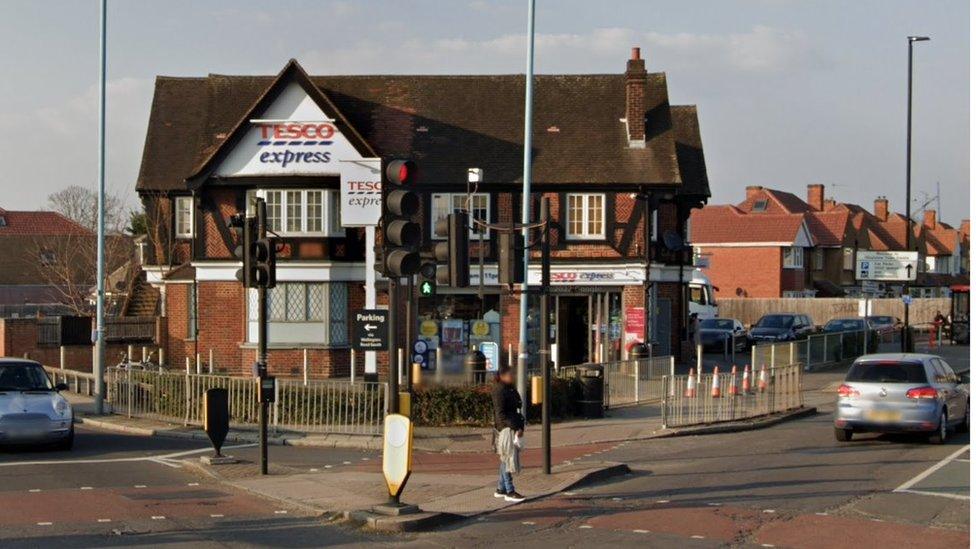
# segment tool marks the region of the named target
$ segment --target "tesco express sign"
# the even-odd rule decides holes
[[[326,122],[310,122],[306,123],[284,122],[282,123],[259,123],[260,136],[256,146],[267,149],[259,153],[258,161],[264,164],[274,164],[283,168],[295,164],[317,164],[332,162],[332,152],[322,149],[331,146],[337,130],[333,124]]]

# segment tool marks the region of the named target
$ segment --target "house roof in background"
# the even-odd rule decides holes
[[[775,214],[751,215],[731,205],[717,205],[695,210],[691,212],[691,239],[694,244],[771,243],[783,244],[796,242],[798,236],[805,227],[804,214]]]
[[[51,211],[11,211],[0,208],[0,237],[9,236],[94,236],[93,232],[83,226],[59,213]]]

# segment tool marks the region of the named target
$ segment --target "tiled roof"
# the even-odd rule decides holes
[[[805,214],[808,226],[815,245],[830,247],[839,247],[844,245],[846,231],[849,227],[850,213],[842,211],[836,211],[832,212],[808,212]]]
[[[419,161],[421,183],[464,185],[471,166],[482,167],[486,184],[513,184],[522,180],[524,75],[454,75],[450,76],[394,75],[342,76],[311,76],[311,81],[380,157],[411,156]],[[704,174],[704,169],[696,170],[694,157],[680,167],[665,74],[648,73],[644,99],[647,110],[646,148],[631,148],[621,119],[625,114],[625,76],[621,74],[546,75],[536,76],[533,147],[533,183],[584,184],[623,183],[676,186],[682,184],[682,172]],[[211,75],[199,78],[157,77],[137,190],[185,190],[187,178],[195,174],[275,81],[275,77]],[[697,134],[697,115],[693,112],[679,111],[684,129]],[[684,182],[707,196],[707,179]],[[696,134],[686,141],[701,143]]]
[[[81,225],[57,212],[47,211],[11,211],[0,208],[0,236],[81,236],[90,235],[94,237],[94,233]]]
[[[753,210],[756,202],[760,200],[767,200],[767,204],[766,208],[762,213],[769,214],[782,214],[801,213],[812,211],[812,208],[804,201],[792,193],[763,187],[759,187],[759,192],[747,197],[744,201],[738,204],[738,208],[745,212],[752,213],[760,213]]]
[[[777,242],[793,242],[804,223],[804,216],[800,214],[776,214],[750,215],[731,205],[719,205],[709,206],[691,212],[691,239],[693,243]]]

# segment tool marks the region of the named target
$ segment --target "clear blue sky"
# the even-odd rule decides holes
[[[698,104],[714,204],[741,200],[744,185],[759,184],[804,194],[807,183],[822,182],[836,199],[869,205],[875,196],[885,193],[900,210],[904,202],[906,34],[929,34],[933,40],[916,49],[915,188],[932,194],[941,181],[943,218],[954,224],[969,213],[969,4],[964,0],[817,0],[611,1],[538,0],[537,71],[547,73],[623,72],[630,46],[641,45],[650,70],[667,72],[672,104]],[[154,76],[217,73],[273,74],[294,56],[312,73],[519,73],[524,67],[525,2],[521,0],[274,1],[109,0],[109,187],[135,204],[133,188],[141,156]],[[44,1],[6,0],[0,4],[0,32],[5,39],[0,58],[0,150],[4,167],[2,208],[44,207],[47,194],[69,184],[95,185],[97,0]]]

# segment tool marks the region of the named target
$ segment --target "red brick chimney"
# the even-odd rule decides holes
[[[758,200],[761,196],[764,190],[763,186],[752,185],[746,187],[746,201],[753,201]]]
[[[928,209],[924,211],[923,225],[928,229],[935,229],[937,220],[936,211],[931,209]]]
[[[968,218],[961,220],[959,231],[968,239],[970,236],[970,221]]]
[[[874,215],[882,221],[887,221],[889,213],[888,210],[888,201],[886,197],[877,197],[874,202]]]
[[[644,60],[640,56],[640,47],[632,47],[631,56],[627,63],[626,74],[626,120],[629,144],[632,148],[642,148],[646,146],[645,120],[646,116],[646,102],[645,98],[647,82],[647,73]]]
[[[824,184],[810,184],[807,186],[808,192],[807,202],[814,211],[824,211]]]

